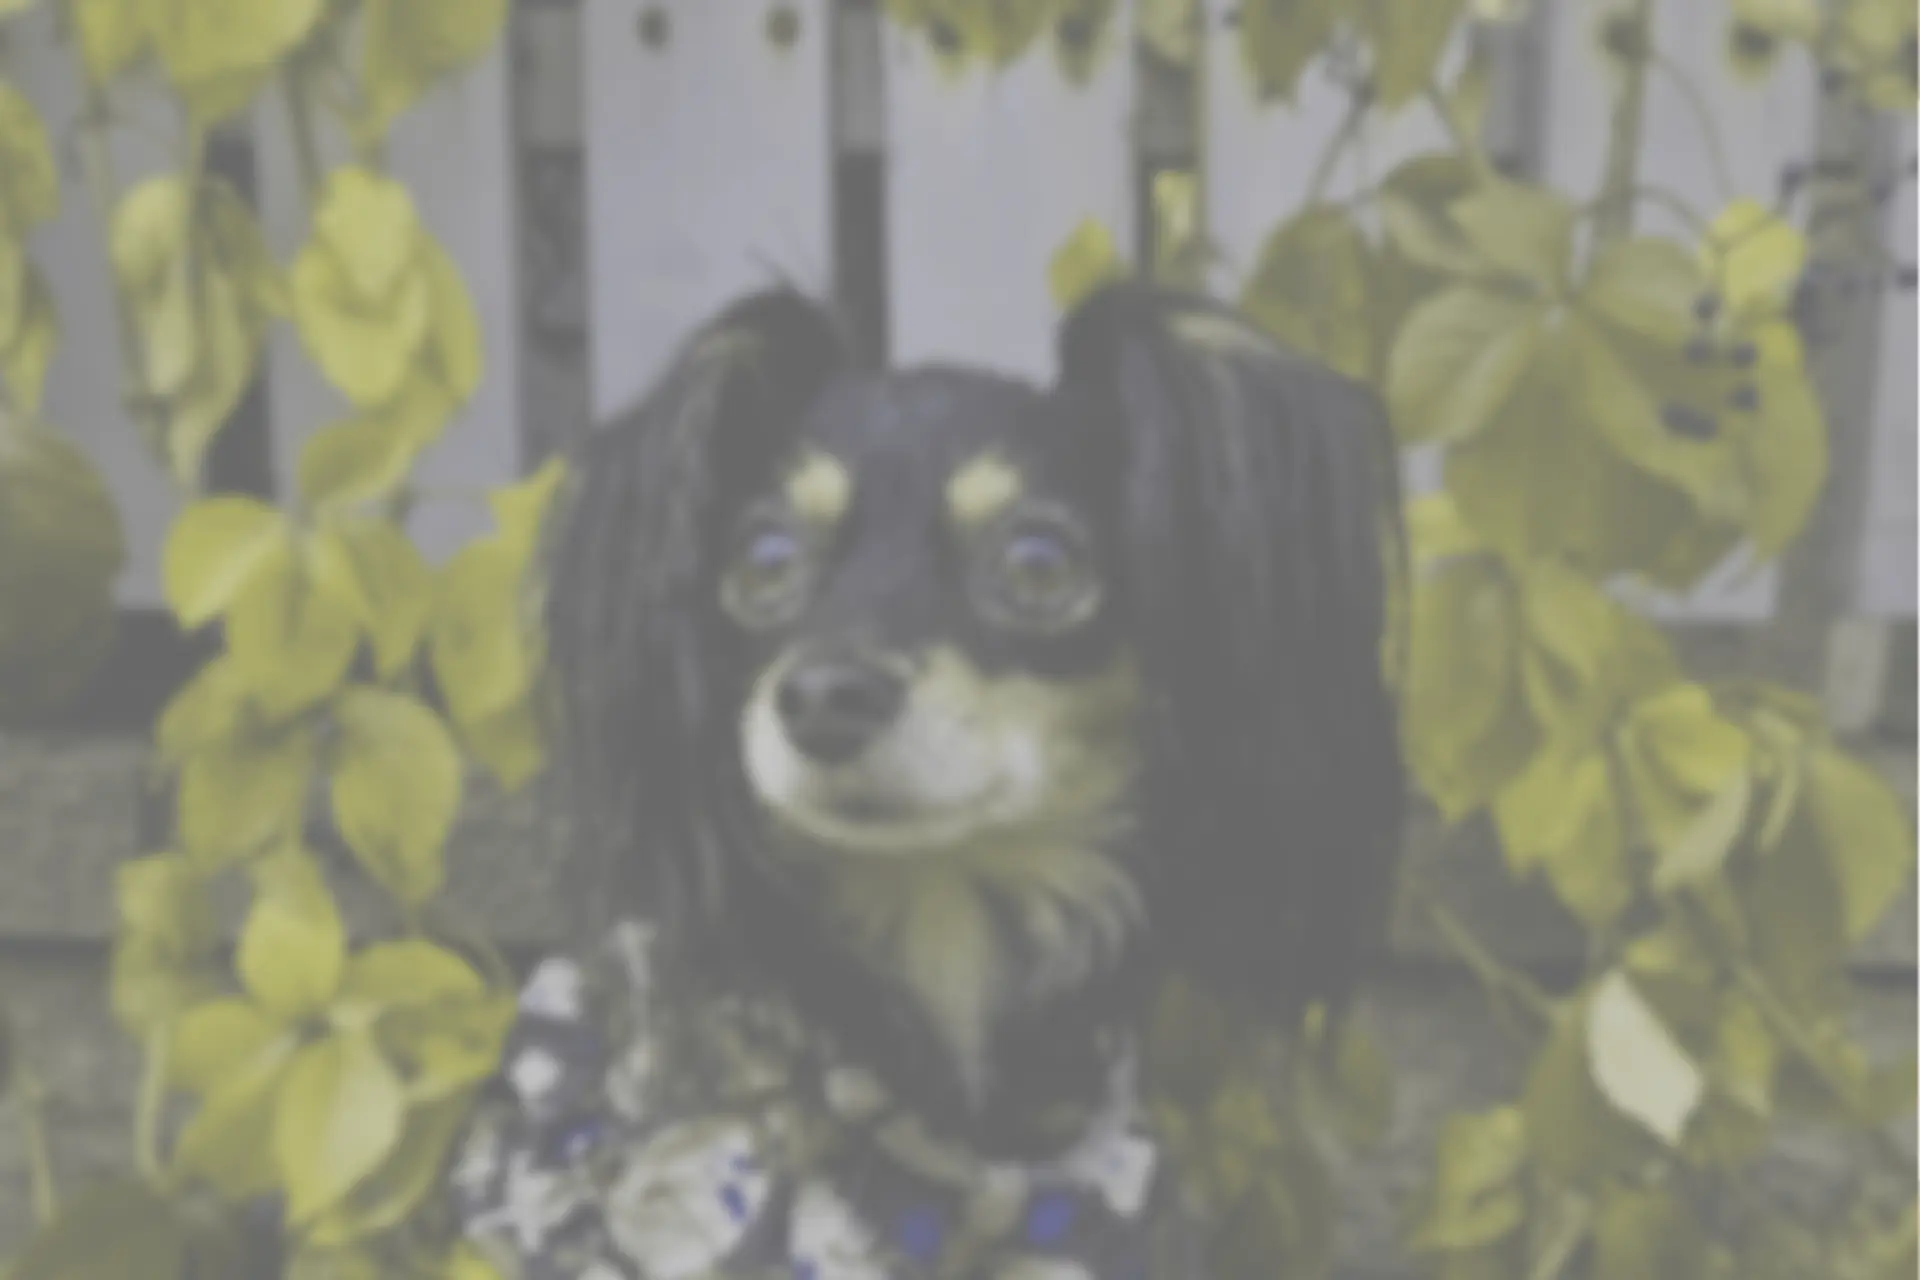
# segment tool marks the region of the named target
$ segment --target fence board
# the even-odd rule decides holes
[[[9,20],[0,66],[43,116],[61,166],[62,200],[59,217],[35,231],[27,248],[43,273],[59,316],[61,340],[47,378],[42,416],[81,446],[101,472],[114,497],[127,533],[127,568],[117,587],[117,598],[125,608],[153,608],[161,605],[159,562],[163,535],[179,503],[168,473],[150,453],[124,406],[114,287],[106,258],[102,214],[91,201],[74,146],[84,103],[81,76],[72,48],[56,36],[54,8],[45,7]],[[180,153],[180,140],[169,135],[176,115],[162,102],[159,85],[145,82],[116,90],[120,118],[140,120],[140,129],[118,128],[111,137],[116,175],[123,187],[171,168]]]
[[[883,43],[887,118],[890,346],[895,362],[962,361],[1016,375],[1045,379],[1053,373],[1057,309],[1049,292],[1048,269],[1056,253],[1086,219],[1099,219],[1128,258],[1134,243],[1134,157],[1130,125],[1134,66],[1119,31],[1109,30],[1096,69],[1084,85],[1068,79],[1056,62],[1051,35],[1043,35],[1015,64],[997,71],[971,64],[958,79],[939,64],[925,37],[889,23]]]
[[[481,329],[485,358],[484,374],[476,393],[418,464],[415,478],[428,491],[467,491],[508,481],[519,473],[520,359],[514,148],[506,52],[498,48],[478,65],[442,84],[397,122],[389,139],[388,169],[412,192],[422,221],[462,270]],[[274,466],[281,493],[291,493],[301,445],[314,431],[347,415],[348,405],[322,378],[290,325],[279,328],[269,349],[269,397]],[[258,165],[262,211],[270,241],[283,258],[289,258],[307,234],[308,207],[285,116],[277,95],[260,103]],[[491,523],[483,505],[469,501],[423,501],[410,520],[410,530],[430,559],[441,559]],[[328,160],[343,160],[338,138],[328,138]]]
[[[1920,338],[1916,323],[1916,295],[1912,289],[1889,292],[1883,304],[1870,469],[1863,535],[1852,594],[1856,611],[1872,617],[1912,619],[1916,611],[1916,542],[1920,535],[1916,520],[1917,425],[1920,421],[1920,397],[1916,393],[1915,360]],[[1907,179],[1888,212],[1884,241],[1898,260],[1912,262],[1917,217],[1914,181]],[[1900,127],[1893,155],[1901,165],[1916,153],[1915,117],[1908,115]]]
[[[1292,102],[1262,103],[1241,52],[1235,0],[1205,0],[1203,53],[1207,68],[1202,116],[1205,195],[1209,238],[1218,255],[1209,286],[1223,298],[1237,297],[1253,274],[1267,238],[1282,221],[1301,207],[1323,152],[1339,130],[1348,108],[1349,92],[1330,74],[1324,56],[1304,71]],[[1339,202],[1370,186],[1410,157],[1452,149],[1445,127],[1424,103],[1416,101],[1390,117],[1372,112],[1355,142],[1335,165],[1321,195]],[[1439,487],[1441,458],[1438,448],[1421,448],[1406,455],[1405,472],[1409,492],[1422,493]],[[1451,67],[1465,55],[1464,39],[1445,59]]]
[[[1775,198],[1784,166],[1813,156],[1818,120],[1817,81],[1805,59],[1784,58],[1773,74],[1755,86],[1738,81],[1725,58],[1727,9],[1720,5],[1673,3],[1655,6],[1654,45],[1664,60],[1649,73],[1641,125],[1640,182],[1670,192],[1709,220],[1731,199],[1746,195],[1768,204]],[[1600,52],[1597,33],[1602,6],[1560,3],[1548,7],[1541,18],[1549,23],[1542,171],[1547,182],[1584,199],[1600,188],[1611,122],[1612,75]],[[1633,599],[1653,616],[1672,621],[1762,621],[1774,614],[1779,590],[1778,570],[1770,566],[1754,571],[1742,551],[1738,551],[1687,597],[1635,592]],[[1700,231],[1671,210],[1652,202],[1640,206],[1637,225],[1647,232],[1696,241]],[[1675,67],[1693,89],[1690,94],[1665,64]]]
[[[831,5],[825,0],[790,0],[781,6],[748,0],[586,0],[582,21],[594,407],[604,417],[641,394],[691,327],[743,292],[785,280],[822,297],[831,281],[832,212],[830,95]],[[781,10],[797,18],[791,45],[783,48],[774,39],[774,15]]]

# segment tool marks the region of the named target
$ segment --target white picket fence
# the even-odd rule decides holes
[[[644,389],[684,331],[742,290],[781,278],[824,293],[835,279],[835,158],[876,151],[884,158],[888,348],[897,362],[954,359],[1044,378],[1052,359],[1048,259],[1084,218],[1103,220],[1123,248],[1134,245],[1142,166],[1134,125],[1140,91],[1133,58],[1109,51],[1087,84],[1069,82],[1044,46],[1000,74],[945,75],[922,43],[885,24],[869,0],[527,0],[516,15],[516,39],[404,121],[392,162],[466,273],[483,316],[489,358],[482,390],[426,466],[430,483],[465,486],[508,479],[526,454],[523,404],[515,120],[544,146],[578,144],[584,161],[593,408],[610,413]],[[1205,0],[1205,91],[1192,114],[1211,236],[1223,251],[1217,287],[1232,292],[1269,229],[1296,204],[1344,101],[1313,72],[1294,106],[1258,104],[1237,53],[1233,0]],[[133,533],[123,602],[145,608],[158,601],[157,551],[175,499],[117,406],[118,380],[103,372],[114,333],[96,215],[73,182],[63,216],[35,238],[63,316],[66,339],[50,378],[47,417],[83,440],[108,475]],[[1835,431],[1872,433],[1854,487],[1866,500],[1845,606],[1850,615],[1902,620],[1915,614],[1915,311],[1911,292],[1886,300],[1871,421],[1836,422]],[[1692,70],[1722,126],[1735,186],[1769,198],[1782,164],[1810,153],[1820,102],[1810,75],[1789,71],[1758,91],[1735,83],[1722,67],[1723,3],[1689,0],[1661,5],[1661,45]],[[1608,111],[1588,0],[1537,0],[1542,18],[1518,111],[1538,173],[1578,191],[1594,183]],[[1646,123],[1648,177],[1709,209],[1723,201],[1691,108],[1656,78]],[[288,333],[279,335],[267,368],[272,445],[284,481],[301,438],[340,412]],[[263,103],[256,170],[270,238],[282,252],[298,242],[304,213],[280,124]],[[1418,106],[1378,125],[1335,176],[1334,195],[1445,139]],[[8,70],[63,133],[77,114],[70,62],[26,40],[10,46]],[[1669,611],[1713,619],[1763,619],[1775,606],[1771,573],[1734,588],[1713,586]],[[471,534],[481,513],[435,505],[417,532],[441,554]],[[129,134],[119,157],[123,180],[166,163],[165,145]],[[1915,216],[1911,187],[1889,215],[1889,243],[1910,254]],[[785,45],[770,36],[775,9],[794,18]]]

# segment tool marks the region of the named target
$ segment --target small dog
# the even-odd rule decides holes
[[[1395,455],[1370,395],[1211,302],[1142,285],[1114,285],[1065,320],[1051,389],[955,368],[858,371],[827,312],[788,291],[746,298],[696,334],[645,402],[588,441],[557,521],[543,608],[565,777],[597,839],[618,854],[642,926],[617,931],[607,965],[553,963],[531,983],[498,1109],[469,1144],[456,1178],[468,1230],[527,1275],[1159,1276],[1138,1222],[1153,1217],[1156,1153],[1132,1114],[1139,1031],[1159,982],[1175,975],[1288,1019],[1313,1000],[1340,1001],[1380,926],[1400,836],[1403,784],[1390,677],[1400,547]]]

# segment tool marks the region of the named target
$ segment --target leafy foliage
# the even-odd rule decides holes
[[[1500,175],[1472,142],[1486,84],[1475,60],[1449,85],[1439,71],[1462,23],[1514,20],[1525,0],[1250,0],[1239,7],[1239,59],[1263,98],[1286,101],[1318,65],[1366,112],[1440,111],[1459,146],[1411,160],[1343,204],[1314,187],[1267,239],[1241,302],[1274,335],[1378,387],[1406,444],[1446,447],[1443,489],[1414,503],[1405,749],[1422,788],[1449,819],[1489,814],[1515,877],[1540,879],[1589,933],[1591,961],[1573,990],[1554,998],[1472,949],[1496,999],[1517,1002],[1538,1035],[1517,1097],[1445,1123],[1432,1177],[1408,1208],[1406,1247],[1448,1280],[1911,1276],[1916,1238],[1908,1154],[1895,1150],[1838,1224],[1809,1223],[1762,1201],[1748,1173],[1782,1120],[1819,1124],[1872,1148],[1914,1106],[1914,1061],[1875,1062],[1849,1034],[1845,961],[1912,874],[1912,833],[1900,802],[1786,689],[1690,679],[1661,633],[1620,601],[1622,581],[1684,590],[1738,546],[1764,561],[1797,536],[1823,487],[1827,441],[1795,304],[1817,252],[1781,203],[1736,199],[1683,240],[1633,234],[1631,165],[1609,165],[1606,190],[1571,195]],[[99,104],[123,77],[156,70],[177,96],[190,138],[182,167],[123,191],[96,190],[120,301],[129,409],[188,498],[163,550],[166,602],[186,629],[219,627],[225,648],[164,710],[154,756],[177,796],[171,844],[119,869],[112,1008],[148,1053],[133,1173],[72,1199],[8,1272],[15,1280],[246,1275],[228,1209],[260,1195],[279,1198],[292,1238],[291,1276],[484,1278],[492,1273],[419,1214],[513,1009],[494,956],[434,925],[446,843],[476,765],[510,788],[538,773],[542,757],[526,576],[558,467],[490,495],[497,531],[431,567],[405,534],[414,460],[446,431],[481,377],[480,333],[460,274],[380,155],[392,122],[497,39],[504,0],[41,0],[62,5],[79,80]],[[1332,1252],[1330,1148],[1378,1140],[1391,1121],[1392,1079],[1365,1034],[1314,1009],[1292,1039],[1293,1072],[1277,1090],[1279,1046],[1178,984],[1157,1011],[1148,1060],[1154,1121],[1187,1167],[1224,1277],[1316,1273]],[[0,612],[0,708],[75,685],[102,644],[121,535],[99,476],[37,410],[58,327],[52,299],[22,245],[61,199],[51,143],[24,97],[0,86],[0,596],[35,608]],[[1726,0],[1729,60],[1752,77],[1803,51],[1841,94],[1879,109],[1914,105],[1911,0]],[[284,322],[349,409],[308,436],[286,505],[202,492],[203,459]],[[1007,65],[1043,43],[1076,82],[1113,56],[1125,7],[1108,0],[885,0],[952,74]],[[271,88],[283,94],[312,209],[308,240],[284,263],[268,249],[247,198],[203,168],[205,132]],[[1124,268],[1110,233],[1089,221],[1059,251],[1048,284],[1063,309]],[[1162,174],[1156,266],[1184,280],[1197,273],[1196,185]],[[1626,0],[1601,25],[1622,94],[1648,73],[1648,0]],[[1146,0],[1139,18],[1150,49],[1176,66],[1196,57],[1192,0]],[[362,941],[350,937],[336,882],[351,874],[380,891],[390,918]],[[229,957],[216,905],[234,887],[246,904]],[[102,155],[115,122],[91,111],[75,145]],[[1359,131],[1343,128],[1317,169],[1323,177]],[[329,131],[355,158],[323,168]],[[170,1095],[188,1106],[181,1127],[162,1123]]]

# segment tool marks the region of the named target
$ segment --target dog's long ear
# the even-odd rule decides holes
[[[1147,802],[1154,851],[1153,899],[1168,958],[1195,976],[1289,1013],[1311,999],[1343,1000],[1357,966],[1383,927],[1400,838],[1403,785],[1390,678],[1389,599],[1401,563],[1397,471],[1385,415],[1372,394],[1316,362],[1282,348],[1226,307],[1137,284],[1096,293],[1068,318],[1061,331],[1061,390],[1111,425],[1123,456],[1122,518],[1127,595],[1149,695]]]
[[[719,487],[735,466],[767,458],[846,358],[839,330],[825,310],[790,291],[750,295],[693,334],[644,400],[590,436],[573,463],[548,554],[544,607],[546,662],[560,776],[568,783],[569,818],[596,860],[604,859],[614,878],[609,897],[642,897],[639,909],[680,926],[697,929],[723,902],[726,887],[711,821],[713,735],[728,731],[705,701],[707,589],[713,567],[712,530]]]

